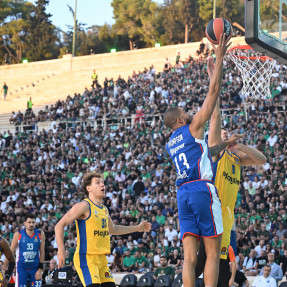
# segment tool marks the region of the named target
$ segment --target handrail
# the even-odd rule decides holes
[[[149,123],[156,119],[162,118],[164,113],[158,113],[156,114],[144,114],[143,116],[139,116],[133,113],[131,116],[126,116],[110,118],[105,114],[102,119],[98,119],[90,120],[90,119],[71,121],[56,121],[57,125],[61,124],[66,130],[71,127],[75,127],[80,124],[85,127],[89,122],[95,129],[100,124],[104,129],[108,126],[118,126],[119,124],[126,123],[130,122],[132,126],[133,126],[138,118],[140,123],[144,120]],[[39,122],[35,124],[31,125],[23,125],[21,124],[16,126],[11,124],[8,124],[4,126],[0,126],[0,133],[7,132],[9,130],[13,135],[17,132],[35,132],[37,133],[43,129],[51,130],[51,121],[47,121],[45,122]],[[233,111],[239,111],[239,108],[228,108],[226,109],[222,109],[221,112],[222,118],[226,116],[230,118],[233,115],[228,112]],[[243,109],[245,113],[245,118],[247,122],[248,119],[248,112],[249,106],[244,106]],[[283,104],[283,111],[278,112],[284,112],[287,110]],[[195,115],[195,112],[191,113]],[[265,112],[261,112],[264,114]]]

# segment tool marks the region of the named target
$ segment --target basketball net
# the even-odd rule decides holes
[[[228,54],[237,67],[241,73],[242,78],[243,82],[243,87],[241,90],[241,95],[245,98],[251,97],[256,99],[261,98],[266,99],[271,98],[270,85],[271,76],[275,61],[271,57],[263,56],[261,53],[254,50],[247,45],[240,46],[234,47],[228,50]]]

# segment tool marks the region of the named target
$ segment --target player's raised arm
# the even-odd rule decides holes
[[[220,101],[218,97],[218,99],[211,117],[209,133],[208,136],[208,140],[209,146],[213,146],[221,144],[223,141],[221,137],[221,122],[220,105]],[[210,56],[207,60],[207,69],[210,80],[211,79],[213,75],[215,66],[214,59]],[[219,158],[217,156],[213,158],[213,161],[215,161]]]
[[[254,148],[249,147],[245,145],[239,143],[235,143],[228,148],[229,150],[234,152],[239,156],[240,160],[240,165],[243,166],[258,165],[262,165],[266,163],[267,159],[260,151]]]
[[[208,134],[208,142],[209,146],[214,146],[222,143],[223,141],[221,137],[221,119],[219,103],[219,99],[218,99],[215,106],[214,110],[211,117],[209,133]],[[219,155],[212,157],[213,161],[215,161],[218,159]]]
[[[217,100],[220,93],[222,78],[222,71],[223,59],[226,52],[230,44],[228,44],[229,39],[225,39],[225,34],[222,34],[219,43],[217,47],[213,46],[216,56],[216,61],[213,74],[211,80],[209,87],[209,91],[207,96],[200,110],[194,117],[190,125],[190,131],[193,137],[200,139],[204,139],[204,126],[206,122],[211,116],[214,110],[215,105]]]
[[[55,235],[58,248],[58,259],[59,261],[58,268],[60,268],[65,265],[65,258],[64,237],[64,228],[69,225],[74,221],[77,219],[85,219],[88,215],[90,211],[89,206],[89,204],[85,201],[78,203],[72,207],[56,225],[55,228]]]

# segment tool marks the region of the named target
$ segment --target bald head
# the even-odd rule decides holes
[[[181,114],[181,109],[178,107],[174,107],[169,109],[165,112],[165,113],[163,117],[164,123],[164,125],[172,129],[177,122],[177,118],[179,118]]]

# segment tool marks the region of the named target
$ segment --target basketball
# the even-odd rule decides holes
[[[223,33],[227,34],[226,35],[226,38],[230,37],[232,33],[232,28],[230,23],[226,20],[222,18],[216,18],[212,20],[207,24],[206,31],[205,30],[206,36],[210,42],[217,45],[218,44],[219,44],[220,35]]]

